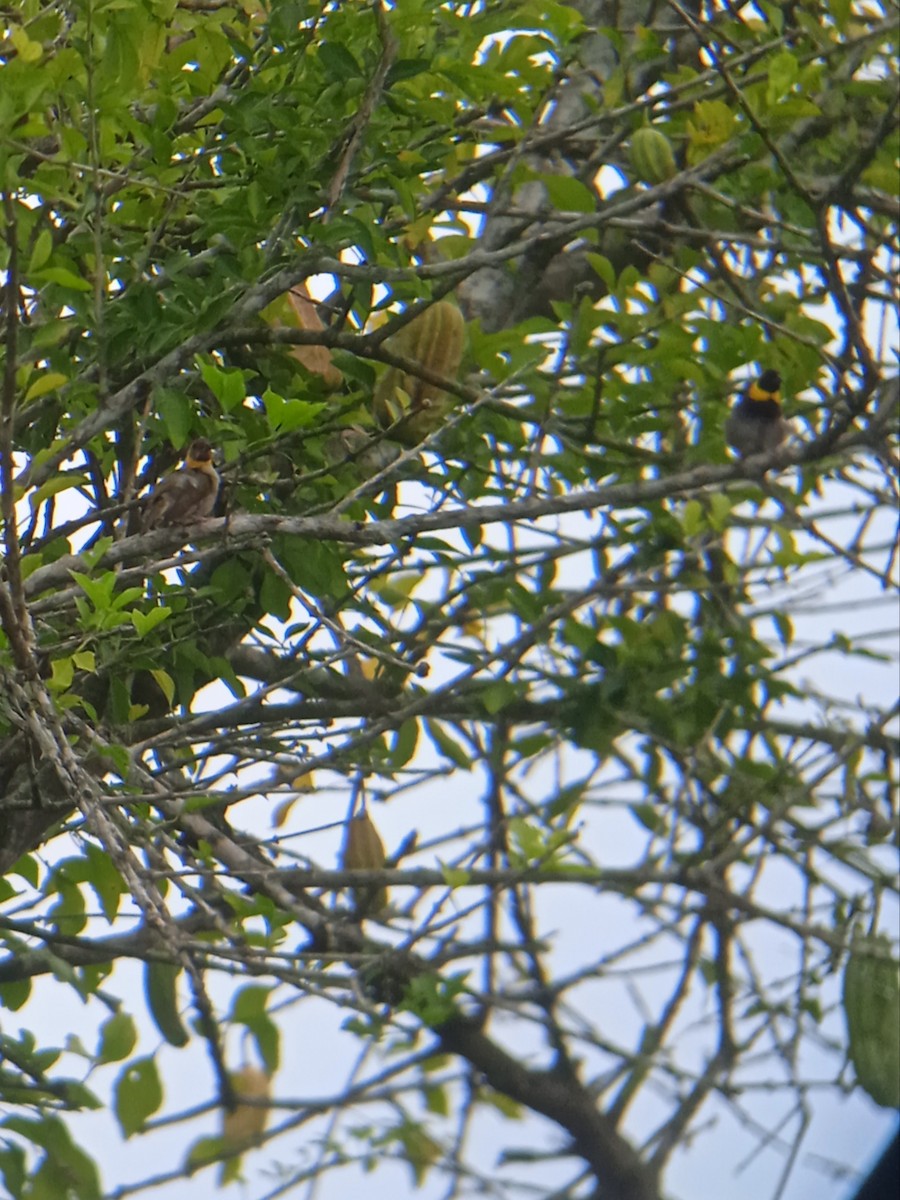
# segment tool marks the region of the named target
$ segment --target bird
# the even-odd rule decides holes
[[[791,428],[790,423],[782,416],[781,401],[781,378],[777,371],[768,368],[754,381],[750,383],[735,405],[725,424],[725,436],[728,443],[742,458],[776,450],[788,438]]]
[[[204,438],[196,438],[188,447],[183,467],[165,477],[153,490],[147,500],[143,516],[143,531],[166,527],[191,524],[207,517],[212,513],[219,491],[219,476],[213,464],[211,444]]]

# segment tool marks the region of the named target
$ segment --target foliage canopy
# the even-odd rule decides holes
[[[841,1],[743,6],[640,2],[318,4],[259,0],[17,0],[0,19],[0,170],[3,294],[0,409],[0,1178],[14,1200],[110,1195],[81,1115],[105,1104],[138,1151],[174,1125],[181,1146],[111,1194],[203,1195],[214,1159],[225,1183],[241,1174],[241,1152],[262,1140],[280,1166],[255,1195],[358,1186],[360,1172],[397,1163],[423,1195],[652,1199],[679,1192],[716,1121],[737,1126],[775,1192],[791,1174],[818,1104],[855,1087],[840,1010],[840,975],[853,932],[897,928],[896,710],[883,700],[891,657],[896,435],[897,27],[887,5]],[[140,500],[200,435],[220,451],[218,513],[198,526],[140,532]],[[732,394],[764,367],[778,370],[795,436],[773,459],[732,460],[721,432]],[[65,1027],[45,1030],[37,1008],[49,996]],[[210,1137],[209,1107],[228,1110],[225,1138]],[[449,353],[455,305],[466,337]]]

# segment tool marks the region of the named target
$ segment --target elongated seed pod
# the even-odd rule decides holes
[[[268,1106],[241,1103],[240,1098],[259,1100],[268,1098],[270,1089],[270,1079],[267,1073],[256,1066],[248,1065],[231,1074],[231,1082],[235,1093],[240,1099],[233,1109],[224,1111],[222,1130],[223,1141],[228,1149],[234,1149],[253,1142],[264,1130],[268,1116]]]
[[[177,978],[181,969],[176,963],[149,961],[144,966],[144,991],[149,1011],[159,1031],[168,1043],[179,1048],[187,1044],[190,1036],[183,1023],[178,1009],[177,992]]]
[[[340,865],[347,870],[369,870],[382,868],[386,860],[385,848],[375,826],[368,814],[364,812],[347,823]],[[358,916],[377,915],[388,906],[388,888],[375,885],[353,887],[354,902]]]
[[[650,184],[660,184],[673,177],[678,171],[671,145],[665,135],[651,126],[644,126],[635,131],[631,138],[630,151],[631,164],[639,178]]]
[[[382,377],[376,388],[373,399],[373,414],[383,429],[390,429],[391,437],[408,446],[415,446],[440,427],[453,405],[453,400],[439,385],[392,366]],[[465,323],[459,309],[449,301],[438,301],[414,319],[389,341],[388,347],[399,355],[416,361],[428,370],[447,379],[455,379],[461,362],[465,341]]]
[[[267,1104],[247,1104],[246,1100],[267,1100],[270,1095],[271,1079],[267,1072],[255,1066],[247,1065],[230,1074],[230,1081],[237,1099],[234,1108],[225,1110],[223,1114],[221,1138],[221,1146],[230,1154],[220,1165],[218,1182],[221,1187],[241,1178],[241,1154],[233,1152],[251,1148],[262,1133],[267,1122],[269,1109]]]
[[[843,978],[843,1005],[848,1034],[849,1052],[860,1085],[877,1104],[890,1108],[900,1108],[900,964],[890,957],[890,943],[885,937],[869,938],[855,937]]]

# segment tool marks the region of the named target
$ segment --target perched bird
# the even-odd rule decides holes
[[[758,379],[749,385],[734,407],[725,424],[725,436],[728,443],[742,458],[774,450],[784,442],[790,433],[790,423],[782,416],[781,401],[781,378],[776,371],[770,369],[763,372]]]
[[[212,463],[212,447],[205,438],[197,438],[189,445],[183,468],[165,477],[154,489],[147,500],[143,518],[143,530],[191,524],[212,514],[219,488],[219,477]]]

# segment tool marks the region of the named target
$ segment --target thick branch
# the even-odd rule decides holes
[[[640,506],[666,498],[687,497],[708,488],[722,489],[727,483],[756,478],[774,462],[784,468],[818,460],[822,451],[818,439],[774,456],[761,455],[723,466],[703,465],[684,472],[632,483],[580,490],[565,495],[459,508],[364,524],[328,517],[300,517],[271,514],[240,514],[226,518],[209,519],[189,528],[158,531],[124,540],[110,547],[93,569],[110,569],[121,563],[152,561],[145,574],[153,572],[152,555],[222,534],[230,550],[257,548],[275,534],[286,534],[315,541],[334,541],[357,546],[375,546],[401,543],[421,533],[453,529],[473,529],[579,511]],[[88,571],[88,564],[78,555],[69,555],[33,572],[26,581],[26,596],[30,599],[49,589],[57,589],[69,583],[71,571]],[[835,446],[829,438],[824,448],[830,453],[868,444],[867,430],[857,430],[843,436]],[[198,551],[181,557],[181,566],[204,556]]]
[[[607,1116],[597,1108],[596,1101],[577,1079],[550,1071],[529,1070],[484,1034],[477,1024],[460,1017],[443,1024],[436,1031],[444,1050],[462,1057],[482,1075],[491,1087],[555,1122],[571,1135],[574,1151],[588,1163],[596,1176],[602,1195],[619,1200],[660,1200],[655,1172],[644,1165],[632,1147],[616,1130]]]

